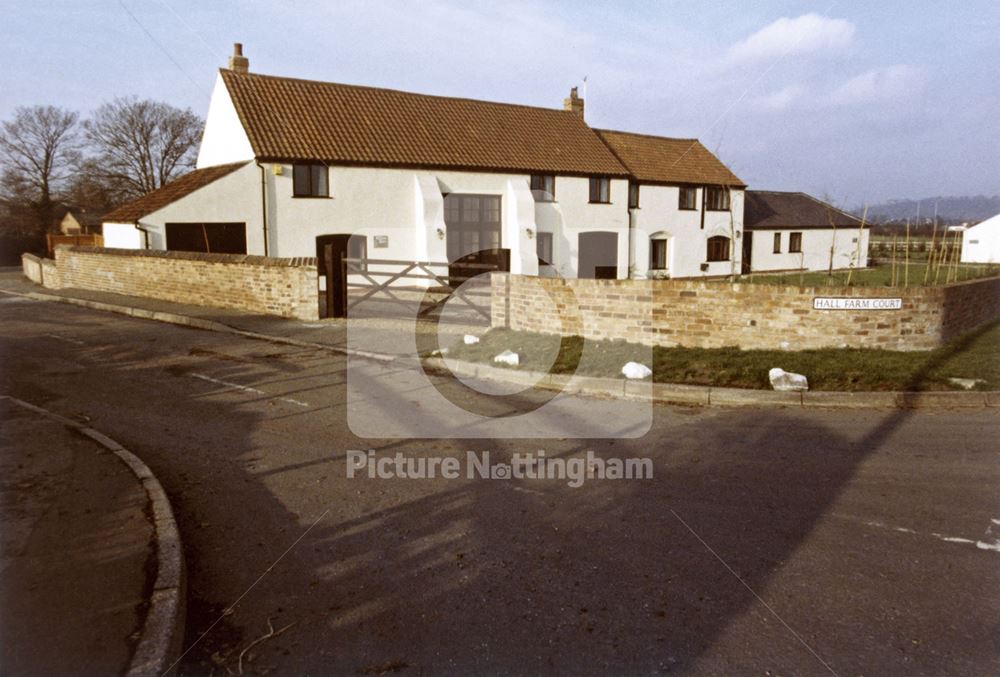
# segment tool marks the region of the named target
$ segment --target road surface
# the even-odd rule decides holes
[[[155,471],[175,506],[189,569],[189,617],[181,674],[226,673],[243,672],[389,674],[983,674],[1000,674],[1000,428],[995,410],[935,411],[847,411],[655,407],[651,432],[638,439],[385,440],[356,438],[347,425],[345,356],[193,330],[51,303],[0,297],[0,391],[69,416],[82,417],[139,455]],[[370,449],[380,456],[464,458],[468,450],[490,451],[497,459],[544,450],[549,457],[650,458],[653,479],[588,481],[574,489],[563,480],[405,479],[347,478],[347,452]]]

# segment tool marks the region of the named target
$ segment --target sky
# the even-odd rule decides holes
[[[0,44],[5,46],[0,75],[0,119],[8,119],[18,105],[53,104],[85,113],[116,96],[152,97],[205,115],[218,68],[224,66],[235,42],[242,42],[253,72],[558,108],[574,84],[586,98],[586,120],[593,126],[700,140],[754,189],[802,190],[848,208],[887,200],[948,195],[1000,195],[1000,4],[994,0],[951,2],[551,2],[432,0],[408,2],[296,0],[237,2],[230,0],[49,0],[33,3],[1,0]]]

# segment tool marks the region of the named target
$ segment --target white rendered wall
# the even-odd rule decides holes
[[[210,102],[196,166],[200,168],[253,159],[255,156],[244,128],[240,121],[228,91],[220,74],[216,80]]]
[[[617,272],[620,279],[628,277],[630,243],[629,238],[629,219],[627,206],[628,182],[624,179],[611,179],[610,184],[610,202],[606,204],[593,204],[589,202],[589,178],[557,176],[555,180],[555,202],[536,202],[535,216],[539,231],[553,233],[553,259],[552,273],[561,277],[572,278],[577,277],[579,262],[579,235],[584,232],[605,231],[617,233]]]
[[[705,211],[703,229],[701,208],[703,188],[697,188],[696,203],[700,207],[695,210],[679,210],[679,186],[641,185],[638,208],[631,210],[633,229],[633,277],[640,279],[651,277],[685,278],[730,275],[734,268],[739,274],[742,252],[743,190],[733,190],[731,196],[731,212]],[[733,261],[707,262],[707,239],[717,235],[730,238],[730,253]],[[668,268],[664,271],[650,271],[650,242],[653,238],[667,240]],[[701,270],[703,264],[707,264],[707,270]]]
[[[248,162],[245,166],[140,219],[140,225],[149,232],[149,249],[166,249],[165,224],[179,222],[246,222],[247,254],[264,255],[264,242],[260,196],[260,171],[254,162]]]
[[[768,230],[755,230],[746,234],[754,236],[751,266],[752,272],[804,269],[814,271],[829,270],[831,245],[833,245],[833,269],[862,268],[867,266],[868,239],[869,235],[868,228],[859,234],[859,229],[847,227],[838,229]],[[802,253],[789,252],[791,232],[800,232],[802,236]],[[774,233],[781,233],[781,253],[773,253]]]
[[[1000,262],[1000,214],[965,230],[962,237],[961,261],[973,263],[995,263]]]
[[[103,223],[103,237],[104,247],[110,248],[133,249],[143,249],[145,244],[142,232],[130,223]]]

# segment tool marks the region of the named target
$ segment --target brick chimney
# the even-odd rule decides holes
[[[578,87],[572,87],[568,98],[564,99],[564,110],[574,112],[582,118],[584,117],[584,100],[578,96]]]
[[[228,68],[233,71],[241,73],[247,73],[249,69],[249,60],[243,56],[242,43],[234,43],[234,50],[228,61]]]

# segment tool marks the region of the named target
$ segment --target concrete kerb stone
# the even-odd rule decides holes
[[[823,391],[787,392],[653,383],[650,396],[654,402],[716,406],[797,406],[815,408],[965,408],[1000,407],[1000,392],[991,391],[877,392],[841,392]],[[405,357],[359,350],[242,330],[218,322],[172,313],[159,312],[34,292],[25,294],[0,289],[5,294],[43,301],[54,301],[216,332],[228,333],[268,342],[329,351],[385,363],[410,361]],[[519,371],[469,363],[472,367],[460,366],[460,361],[429,357],[424,363],[438,370],[471,377],[497,378],[519,384],[591,396],[640,398],[640,394],[629,388],[624,379],[587,377]]]
[[[73,429],[93,440],[116,455],[134,474],[147,494],[153,526],[156,564],[156,577],[134,653],[125,674],[135,677],[141,677],[164,674],[180,654],[183,640],[186,580],[182,543],[170,503],[160,484],[146,464],[114,440],[87,426],[24,401],[7,395],[0,395],[0,399],[4,399]]]
[[[981,408],[987,406],[987,400],[986,393],[978,391],[939,392],[933,391],[925,392],[905,392],[895,393],[897,407],[905,409],[932,408]]]
[[[897,408],[897,392],[850,392],[828,391],[806,391],[802,394],[802,406],[808,408],[856,408],[860,409],[883,408]]]
[[[730,388],[721,388],[711,387],[709,395],[709,404],[727,406],[759,406],[763,405],[780,406],[802,406],[802,392],[770,391]]]

